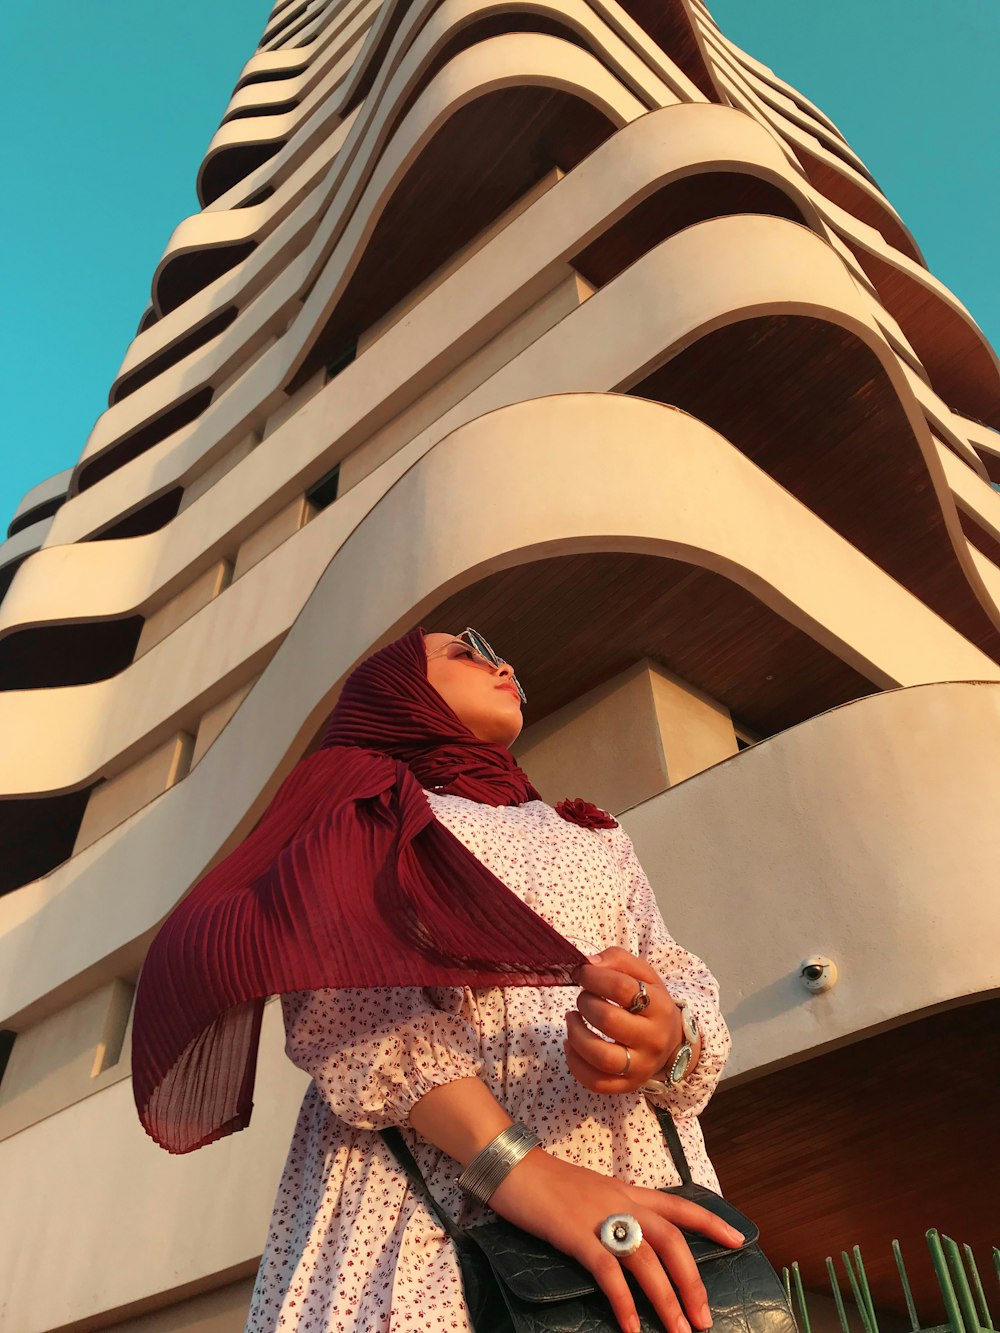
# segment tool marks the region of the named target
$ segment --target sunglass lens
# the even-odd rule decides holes
[[[473,630],[466,630],[461,637],[466,641],[473,650],[488,661],[493,666],[501,665],[501,660],[487,642]]]
[[[485,639],[474,630],[467,628],[459,637],[465,640],[473,650],[483,657],[494,667],[498,667],[504,664],[504,660],[495,652]],[[512,675],[512,682],[517,690],[522,703],[526,703],[526,695],[516,676]]]

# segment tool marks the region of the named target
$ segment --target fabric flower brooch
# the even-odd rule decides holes
[[[606,812],[588,801],[578,798],[572,800],[564,799],[554,807],[557,814],[567,821],[588,829],[610,829],[618,827],[618,822]]]

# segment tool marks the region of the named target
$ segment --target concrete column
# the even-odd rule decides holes
[[[186,485],[178,512],[182,512],[192,503],[211,488],[218,481],[247,457],[261,441],[256,432],[250,432],[224,454]]]
[[[252,679],[245,683],[202,716],[197,730],[190,768],[194,768],[227,724],[247,695],[258,677],[255,675]]]
[[[565,797],[583,797],[617,814],[738,752],[737,739],[728,709],[649,659],[645,659],[618,676],[577,699],[523,732],[513,751],[545,799],[554,802]]]
[[[194,737],[182,732],[177,734],[139,761],[95,788],[89,798],[73,850],[75,854],[95,841],[184,777],[189,770]]]
[[[125,1075],[128,1067],[119,1068],[130,1018],[134,987],[131,982],[118,977],[18,1034],[0,1088],[0,1142],[96,1092]]]
[[[242,543],[236,555],[232,577],[234,582],[306,523],[315,511],[302,494],[297,497],[269,519]]]
[[[217,562],[204,572],[187,587],[147,617],[135,653],[136,660],[212,600],[228,586],[232,576],[232,566],[227,560]]]

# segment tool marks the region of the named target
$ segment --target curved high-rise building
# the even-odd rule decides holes
[[[775,1263],[799,1259],[807,1288],[822,1285],[824,1255],[862,1243],[876,1311],[902,1308],[887,1246],[901,1238],[919,1306],[934,1294],[919,1252],[928,1225],[978,1245],[990,1239],[997,1077],[1000,819],[1000,400],[996,357],[964,307],[927,269],[907,227],[826,115],[722,34],[699,0],[279,0],[199,169],[200,212],[179,224],[152,279],[152,300],[75,467],[28,492],[0,550],[0,1014],[8,1058],[0,1089],[0,1325],[14,1333],[103,1328],[238,1333],[305,1079],[284,1057],[279,1005],[267,1005],[251,1128],[188,1157],[167,1156],[139,1128],[129,1082],[131,998],[148,942],[173,903],[251,828],[290,766],[308,749],[354,663],[409,627],[478,628],[514,662],[531,698],[518,756],[547,798],[583,795],[620,815],[650,873],[672,931],[719,975],[735,1054],[703,1123],[724,1188],[757,1220]],[[812,958],[835,964],[835,985],[810,990]]]

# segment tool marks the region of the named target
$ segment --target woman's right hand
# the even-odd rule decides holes
[[[489,1206],[501,1216],[565,1252],[589,1270],[609,1300],[623,1333],[639,1333],[640,1326],[635,1304],[622,1270],[626,1267],[642,1287],[669,1333],[691,1333],[682,1306],[695,1329],[708,1328],[712,1323],[705,1289],[681,1227],[701,1233],[736,1250],[745,1238],[710,1211],[690,1201],[654,1189],[631,1186],[588,1169],[565,1163],[536,1147],[510,1171],[491,1198]],[[600,1224],[612,1213],[629,1213],[637,1219],[643,1232],[643,1242],[635,1255],[619,1260],[599,1241]]]

